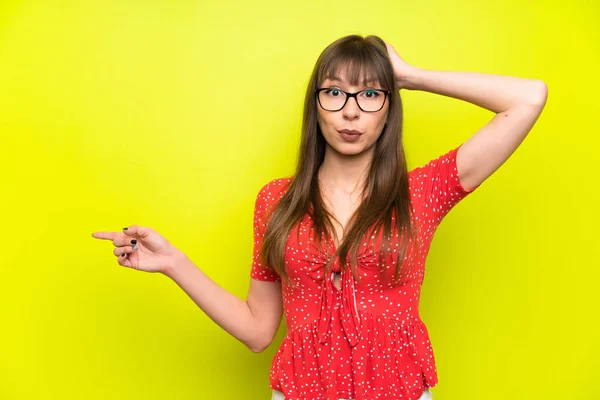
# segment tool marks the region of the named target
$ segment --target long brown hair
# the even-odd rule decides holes
[[[408,272],[403,266],[410,240],[400,240],[408,235],[418,245],[416,228],[411,222],[412,205],[410,199],[408,174],[402,139],[402,105],[393,70],[384,41],[376,36],[348,35],[337,40],[324,49],[317,61],[311,76],[306,93],[303,117],[302,135],[297,168],[284,194],[271,211],[261,248],[261,257],[287,284],[294,285],[285,270],[284,253],[287,240],[295,225],[307,215],[311,218],[316,239],[320,245],[322,234],[329,240],[336,233],[332,222],[333,216],[327,211],[322,198],[317,173],[325,157],[326,142],[318,124],[315,90],[324,80],[335,76],[341,69],[345,69],[349,83],[355,86],[372,78],[390,92],[387,120],[381,134],[376,143],[363,193],[363,200],[348,222],[347,231],[335,254],[329,260],[325,268],[325,277],[327,277],[335,256],[339,255],[340,267],[345,268],[350,251],[352,274],[358,280],[357,257],[362,238],[370,229],[382,227],[382,243],[379,253],[380,260],[387,259],[392,252],[393,220],[399,238],[394,281],[401,280]],[[380,262],[381,268],[386,267]]]

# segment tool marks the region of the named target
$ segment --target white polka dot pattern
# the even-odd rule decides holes
[[[409,172],[410,191],[415,213],[413,221],[420,229],[421,250],[417,253],[409,242],[409,249],[404,262],[413,264],[412,271],[402,285],[392,285],[377,272],[383,268],[385,278],[389,278],[397,267],[394,257],[388,257],[385,266],[380,266],[377,256],[382,234],[372,229],[365,237],[358,253],[359,280],[355,280],[350,272],[339,266],[339,259],[334,260],[334,269],[341,272],[341,288],[337,289],[330,279],[324,279],[324,267],[336,247],[320,248],[311,236],[312,228],[310,219],[307,215],[293,230],[286,243],[285,258],[286,271],[297,286],[282,285],[287,334],[273,360],[270,375],[270,387],[284,393],[286,400],[326,400],[342,398],[352,398],[358,400],[391,399],[418,400],[424,390],[437,385],[437,373],[433,351],[425,324],[420,319],[418,308],[426,258],[436,229],[444,217],[459,201],[475,190],[466,191],[460,183],[456,168],[456,155],[460,146],[422,166]],[[254,216],[254,259],[251,271],[251,278],[269,281],[281,281],[280,277],[258,259],[258,252],[267,222],[263,217],[266,210],[274,205],[285,192],[284,188],[291,178],[274,179],[261,189],[256,200]]]

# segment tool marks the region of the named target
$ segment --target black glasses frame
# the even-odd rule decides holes
[[[349,98],[354,98],[359,108],[364,112],[377,112],[381,110],[385,104],[386,100],[390,93],[390,91],[383,89],[365,89],[358,92],[351,93],[337,88],[326,87],[328,88],[317,88],[315,91],[315,95],[320,106],[323,110],[328,111],[338,111],[343,109],[347,103]],[[358,100],[357,95],[367,91],[373,91],[384,92],[385,96],[382,105],[378,110],[372,111],[367,111],[363,109],[360,105]],[[320,99],[319,93],[325,90],[336,90],[341,92],[345,94],[346,98],[344,103],[339,109],[335,110],[331,110],[327,109],[321,104]]]

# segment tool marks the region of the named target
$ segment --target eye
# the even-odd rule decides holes
[[[374,90],[365,90],[363,93],[364,96],[368,98],[376,98],[380,96],[380,94],[378,91]]]
[[[341,91],[338,89],[334,88],[330,88],[326,90],[325,91],[325,92],[328,96],[337,97],[341,94]]]

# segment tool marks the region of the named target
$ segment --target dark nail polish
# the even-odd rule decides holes
[[[137,240],[135,239],[133,239],[129,242],[132,244],[136,244],[137,242]]]
[[[125,256],[127,254],[125,253],[124,253],[120,256]]]

